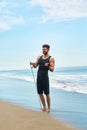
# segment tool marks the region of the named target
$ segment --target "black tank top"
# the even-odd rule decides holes
[[[49,67],[47,67],[46,68],[45,63],[49,63],[50,57],[52,56],[50,56],[46,59],[42,59],[42,56],[41,56],[38,62],[39,68],[38,69],[38,73],[43,73],[48,75],[48,71]]]

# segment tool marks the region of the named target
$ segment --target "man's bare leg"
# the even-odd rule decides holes
[[[45,99],[43,95],[44,94],[39,94],[43,107],[42,111],[43,109],[44,113],[46,110],[46,106]]]
[[[46,96],[46,97],[48,108],[48,110],[46,111],[50,112],[50,97],[48,93]]]

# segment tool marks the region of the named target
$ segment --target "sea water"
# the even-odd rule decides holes
[[[78,93],[87,94],[87,66],[82,66],[84,67],[80,66],[82,67],[70,67],[56,68],[54,73],[50,72],[49,74],[50,80],[50,86],[55,88],[58,89],[62,89],[66,91],[74,92]],[[34,78],[35,78],[36,81],[36,74],[37,70],[34,69],[32,70],[14,70],[0,71],[0,76],[12,78],[16,79],[23,80],[31,82],[34,82]],[[32,76],[32,72],[33,70],[34,75],[34,77]]]

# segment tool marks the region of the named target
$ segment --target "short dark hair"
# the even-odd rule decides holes
[[[50,49],[50,45],[46,44],[42,45],[43,49],[45,47],[48,49]]]

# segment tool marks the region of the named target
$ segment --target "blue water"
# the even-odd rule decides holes
[[[78,66],[74,67],[68,67],[56,68],[55,72],[62,74],[77,74],[75,75],[83,74],[87,74],[87,66]]]
[[[54,73],[49,73],[50,79],[50,84],[51,88],[50,92],[51,96],[51,106],[52,106],[50,115],[51,114],[54,118],[60,119],[62,121],[66,122],[66,123],[71,125],[74,127],[79,128],[83,130],[87,130],[87,93],[86,95],[87,89],[87,67],[71,67],[67,68],[57,68]],[[0,100],[3,100],[11,102],[18,105],[36,110],[40,110],[39,98],[36,92],[36,86],[35,86],[31,71],[32,70],[10,70],[12,71],[6,70],[8,71],[0,71]],[[36,79],[36,70],[33,70],[35,77]]]

